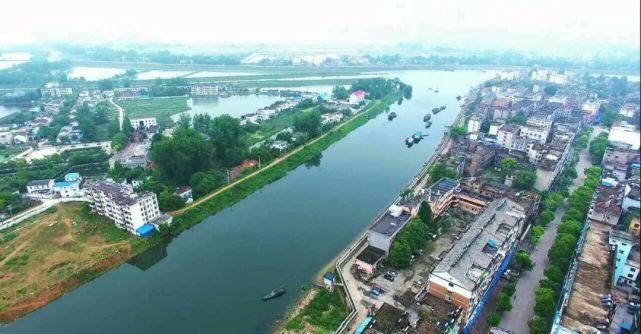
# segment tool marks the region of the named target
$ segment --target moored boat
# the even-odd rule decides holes
[[[431,117],[431,113],[430,115],[429,113],[425,115],[423,119],[424,122],[426,122],[430,121]]]
[[[391,112],[390,114],[389,112],[388,119],[388,120],[392,120],[397,117],[397,114],[395,112]]]
[[[281,287],[273,290],[262,298],[263,301],[265,301],[276,298],[286,293],[286,289],[283,287]]]

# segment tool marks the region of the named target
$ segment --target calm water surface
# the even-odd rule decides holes
[[[399,116],[390,122],[385,114],[380,115],[326,150],[315,164],[299,167],[280,180],[271,184],[182,234],[166,247],[153,250],[134,265],[124,264],[29,315],[0,330],[7,333],[266,333],[298,296],[301,285],[309,283],[317,273],[369,224],[371,219],[393,199],[436,148],[446,126],[452,122],[458,109],[457,95],[465,95],[470,87],[490,78],[494,73],[461,71],[453,72],[417,71],[397,73],[400,78],[414,87],[413,99],[391,107]],[[445,104],[446,110],[432,117],[433,125],[428,131],[431,136],[408,150],[404,145],[404,138],[423,128],[422,116],[433,108]],[[272,289],[282,285],[289,291],[282,297],[266,303],[260,298]],[[439,88],[439,94],[429,92],[427,87]]]
[[[268,106],[281,98],[276,96],[258,95],[253,94],[249,95],[235,95],[223,98],[219,97],[196,97],[188,99],[188,104],[191,110],[183,112],[192,116],[199,114],[209,114],[212,118],[220,115],[227,114],[233,117],[240,118],[241,115],[255,112],[259,109]],[[172,115],[172,119],[177,120],[180,118],[180,114]]]

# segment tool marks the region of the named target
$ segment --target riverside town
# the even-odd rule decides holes
[[[0,46],[0,333],[102,333],[455,334],[633,334],[641,329],[641,96],[639,42],[639,4],[632,1],[615,12],[589,0],[578,8],[545,0],[522,4],[538,22],[494,0],[481,7],[463,0],[456,7],[405,0],[376,9],[329,1],[336,13],[321,20],[308,12],[305,20],[289,15],[290,0],[280,0],[239,21],[243,8],[260,5],[243,1],[237,4],[199,4],[217,20],[196,12],[174,20],[174,30],[165,25],[177,13],[130,3],[131,10],[151,13],[143,19],[89,2],[92,13],[81,19],[51,7],[48,14],[86,27],[62,26],[41,15],[1,23]],[[577,21],[596,14],[595,25],[560,23],[557,14],[542,15],[541,8],[571,14]],[[9,12],[29,5],[25,4],[3,5]],[[428,25],[422,14],[438,13]],[[121,17],[117,27],[105,18]]]

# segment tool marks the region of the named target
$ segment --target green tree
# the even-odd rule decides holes
[[[131,125],[131,123],[130,119],[126,114],[123,118],[122,131],[127,137],[130,137],[134,129],[133,128]]]
[[[127,143],[130,139],[122,132],[118,132],[113,136],[111,144],[112,148],[114,151],[118,151],[122,149]]]
[[[522,270],[529,271],[533,269],[533,264],[530,258],[529,254],[521,251],[515,255],[515,261],[518,267]]]
[[[572,235],[564,233],[558,233],[554,243],[548,252],[548,259],[550,263],[559,267],[562,271],[566,271],[568,268],[574,252],[574,248],[576,244],[576,238]]]
[[[424,201],[420,203],[420,205],[418,213],[418,216],[422,222],[428,226],[430,226],[431,225],[433,220],[431,208],[428,202]]]
[[[98,82],[98,88],[102,91],[113,90],[115,87],[113,80],[109,79],[103,79]]]
[[[517,172],[512,184],[512,187],[518,190],[532,190],[536,180],[536,174],[534,171],[522,170]]]
[[[548,210],[544,210],[546,211],[541,212],[538,217],[538,221],[541,225],[545,226],[549,223],[554,220],[555,216],[554,212]]]
[[[161,211],[171,211],[179,209],[183,207],[185,203],[183,199],[179,196],[167,190],[165,190],[159,194],[158,199],[158,205]]]
[[[189,182],[195,197],[200,197],[210,192],[225,183],[225,176],[223,172],[217,171],[210,171],[208,172],[198,172],[192,175]]]
[[[507,311],[509,312],[512,308],[511,300],[511,296],[510,296],[503,292],[500,292],[497,297],[496,304],[497,311],[502,312],[500,313]]]
[[[563,195],[557,192],[551,192],[546,195],[545,198],[544,202],[544,206],[547,210],[554,211],[563,204],[564,199]]]
[[[308,133],[312,137],[316,137],[320,134],[321,124],[321,116],[320,111],[316,110],[313,111],[305,112],[297,114],[294,120],[294,127],[297,132],[304,132]]]
[[[531,240],[532,244],[536,245],[545,231],[544,227],[539,225],[535,225],[532,229]]]
[[[533,334],[549,334],[550,330],[548,327],[548,324],[545,318],[538,316],[534,316],[533,318],[528,321],[528,325],[530,332],[528,333]]]
[[[506,158],[508,157],[501,159],[500,164],[501,172],[505,175],[509,175],[514,168],[516,168],[517,164],[518,164],[516,160],[512,158]]]
[[[455,140],[459,139],[461,137],[466,135],[467,131],[466,127],[461,125],[462,126],[455,126],[451,128],[450,133],[450,137]]]
[[[350,93],[345,87],[341,86],[334,86],[333,90],[332,91],[332,97],[336,99],[339,99],[344,100],[349,98],[350,94]]]
[[[214,156],[216,160],[220,165],[229,167],[237,165],[244,157],[245,149],[241,140],[242,131],[239,120],[228,115],[223,115],[214,118],[211,123],[209,133],[214,149]]]
[[[608,144],[608,133],[602,132],[594,139],[590,142],[589,149],[591,155],[593,165],[600,165],[604,154]]]
[[[200,133],[205,134],[209,131],[211,123],[211,117],[207,114],[196,114],[193,118],[193,125],[194,129]]]
[[[431,167],[429,171],[430,177],[431,182],[436,182],[442,178],[445,177],[455,179],[457,179],[458,175],[457,174],[453,169],[448,167],[443,163],[436,163]]]
[[[151,152],[152,159],[157,164],[158,169],[165,178],[172,181],[176,184],[183,184],[187,182],[193,174],[199,171],[203,171],[208,170],[212,162],[212,146],[202,135],[193,129],[178,127],[171,138],[165,138],[154,143]]]
[[[573,220],[568,220],[561,223],[558,228],[558,233],[566,233],[574,236],[578,238],[581,233],[582,227],[581,223],[577,221]]]
[[[510,118],[510,122],[514,124],[522,125],[526,125],[527,118],[524,112],[523,111],[519,111],[517,114]]]
[[[404,242],[400,242],[397,240],[392,244],[389,255],[388,260],[391,266],[397,268],[401,269],[409,267],[412,253],[410,246]]]
[[[565,277],[564,273],[557,267],[553,265],[549,265],[544,271],[545,276],[549,281],[560,285],[563,281],[564,281]]]
[[[546,288],[537,288],[535,291],[535,304],[534,308],[535,314],[542,317],[547,318],[553,315],[556,305],[556,301],[554,291]]]
[[[501,320],[501,315],[495,312],[491,312],[487,318],[487,322],[490,327],[495,327],[499,325]]]

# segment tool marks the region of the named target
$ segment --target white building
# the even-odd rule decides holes
[[[365,100],[365,92],[361,90],[357,90],[352,93],[349,98],[349,103],[355,105]]]
[[[135,129],[144,128],[148,128],[153,126],[157,126],[157,121],[155,117],[151,117],[147,118],[144,118],[130,119],[130,123],[133,128]]]
[[[550,128],[553,122],[551,115],[545,116],[540,115],[536,115],[527,118],[526,123],[528,125],[538,127],[543,127]]]
[[[628,118],[632,118],[634,117],[637,110],[637,108],[634,104],[628,103],[626,103],[620,108],[619,113],[622,116]]]
[[[195,84],[191,86],[191,95],[194,96],[215,96],[219,95],[219,90],[217,85],[213,84]]]
[[[61,97],[66,96],[74,94],[73,93],[72,89],[68,87],[60,87],[59,83],[50,82],[45,85],[45,87],[40,89],[42,97]]]
[[[568,81],[568,79],[569,75],[556,72],[552,72],[551,74],[550,72],[549,78],[548,80],[553,83],[561,85],[565,85]]]
[[[497,141],[500,146],[504,148],[511,149],[512,145],[513,138],[518,135],[520,129],[511,125],[505,125],[498,129],[497,136]]]
[[[509,81],[519,79],[521,76],[521,72],[517,71],[503,71],[499,73],[499,76],[500,80],[507,80]]]
[[[610,144],[615,146],[629,149],[634,150],[638,150],[641,145],[641,135],[639,131],[634,128],[636,127],[625,124],[622,124],[617,126],[612,126],[609,133],[608,140]]]
[[[550,129],[549,127],[535,126],[522,126],[520,130],[520,135],[523,137],[529,138],[542,144],[546,143]]]
[[[482,121],[480,117],[473,115],[468,119],[467,128],[467,133],[476,133],[480,132],[481,125]]]
[[[54,179],[46,179],[44,180],[33,180],[28,182],[26,187],[27,191],[29,197],[36,198],[42,198],[51,197],[54,184]]]
[[[550,75],[549,71],[545,70],[534,70],[531,75],[531,79],[535,81],[548,81],[548,79]]]
[[[90,206],[93,211],[114,221],[117,227],[124,229],[135,235],[144,236],[150,234],[153,229],[161,224],[171,222],[171,217],[160,212],[156,196],[153,192],[148,192],[134,193],[132,187],[108,182],[101,182],[87,186],[87,195],[90,200]]]
[[[5,145],[9,145],[13,144],[13,133],[12,135],[11,131],[3,131],[5,132],[0,132],[0,144]]]
[[[82,179],[78,173],[69,173],[64,176],[64,181],[54,183],[52,188],[53,192],[64,198],[76,197],[80,197],[84,194],[81,188]]]
[[[601,104],[599,100],[597,100],[599,99],[595,100],[589,101],[591,100],[585,101],[582,105],[582,109],[581,107],[582,112],[587,113],[593,115],[597,113],[599,109]]]
[[[563,95],[556,95],[549,97],[548,102],[549,103],[559,103],[563,105],[565,105],[566,104],[568,99],[567,96]]]
[[[59,101],[51,101],[44,103],[44,111],[48,113],[55,114],[56,114],[60,111],[63,106],[63,101],[61,100],[57,100]]]

